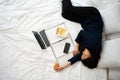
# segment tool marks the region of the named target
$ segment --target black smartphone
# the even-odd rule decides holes
[[[64,53],[68,53],[70,48],[70,43],[65,43],[65,46],[63,51]]]

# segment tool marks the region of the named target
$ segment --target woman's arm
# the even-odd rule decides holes
[[[74,64],[75,63],[80,60],[81,60],[81,58],[82,54],[80,53],[76,55],[71,58],[64,64],[59,66],[57,70],[56,68],[56,71],[60,71],[69,66],[70,65]]]

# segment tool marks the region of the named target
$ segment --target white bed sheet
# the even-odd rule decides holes
[[[49,47],[47,50],[41,50],[35,38],[32,33],[33,30],[39,30],[48,28],[61,23],[66,22],[68,29],[71,33],[73,40],[78,35],[76,35],[79,31],[81,29],[79,24],[68,21],[63,19],[60,14],[61,14],[61,4],[59,0],[0,0],[0,80],[106,80],[106,70],[104,69],[96,69],[90,70],[85,67],[79,62],[68,68],[60,72],[55,72],[53,69],[53,65],[55,61],[55,59]]]

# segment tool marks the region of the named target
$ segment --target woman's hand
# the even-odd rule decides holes
[[[78,42],[75,46],[74,50],[73,51],[73,56],[77,55],[79,52],[79,46]]]
[[[68,66],[72,64],[70,63],[72,62],[68,61],[66,63],[61,66],[58,67],[58,69],[54,69],[56,72],[57,70],[57,72],[62,70]]]
[[[74,48],[73,52],[73,56],[77,55],[79,53],[79,49],[75,48]]]

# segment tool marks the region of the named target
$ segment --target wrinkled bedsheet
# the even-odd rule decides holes
[[[68,29],[72,36],[73,40],[75,39],[76,35],[79,31],[81,29],[79,24],[78,23],[74,23],[66,20],[61,17],[61,5],[60,0],[0,0],[0,80],[106,80],[106,70],[104,69],[89,69],[85,67],[80,63],[82,62],[78,62],[71,66],[60,72],[55,72],[53,69],[53,65],[55,61],[55,59],[50,48],[43,50],[41,49],[32,33],[32,31],[46,29],[61,23],[65,22],[68,28]],[[77,3],[77,0],[74,0],[73,3],[77,5],[80,1]]]

